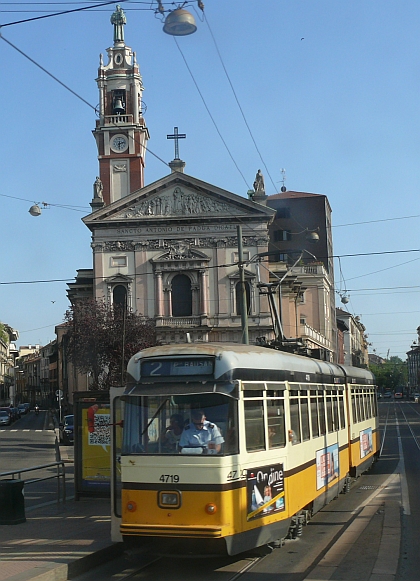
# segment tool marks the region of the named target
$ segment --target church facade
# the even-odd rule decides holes
[[[245,288],[250,343],[260,336],[272,339],[272,322],[266,297],[259,293],[259,282],[269,282],[267,269],[258,270],[257,255],[268,251],[268,230],[276,211],[266,206],[263,179],[257,174],[254,197],[245,198],[188,175],[184,171],[185,164],[179,157],[176,131],[175,159],[169,163],[170,173],[152,184],[144,186],[144,174],[146,145],[149,135],[143,115],[142,100],[143,85],[135,54],[125,43],[123,26],[125,22],[119,7],[110,20],[114,25],[114,45],[107,50],[109,60],[105,65],[101,56],[97,81],[99,92],[99,118],[93,132],[98,148],[99,174],[95,182],[91,214],[82,219],[92,234],[93,266],[92,293],[95,298],[105,300],[108,305],[123,304],[131,310],[156,320],[157,340],[163,343],[185,342],[188,332],[192,341],[225,341],[242,342],[243,334],[241,323],[241,288]],[[243,262],[239,264],[239,242],[243,248]],[[243,270],[245,285],[240,284],[240,266]]]

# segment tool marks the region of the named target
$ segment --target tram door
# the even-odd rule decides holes
[[[111,539],[115,542],[122,542],[122,537],[120,532],[121,516],[121,492],[122,488],[121,473],[121,458],[123,435],[124,402],[120,399],[124,392],[125,387],[111,387],[110,392],[111,418],[111,514]]]

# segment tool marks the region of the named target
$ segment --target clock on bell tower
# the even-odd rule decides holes
[[[143,187],[146,146],[149,135],[143,115],[142,99],[143,85],[135,52],[124,43],[124,28],[126,17],[122,9],[118,6],[110,18],[114,28],[114,45],[107,49],[108,62],[105,66],[101,54],[97,82],[99,93],[98,119],[93,133],[97,144],[99,167],[99,176],[103,186],[102,196],[105,206]]]

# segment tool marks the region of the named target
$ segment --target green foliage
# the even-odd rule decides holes
[[[2,323],[0,323],[0,340],[4,342],[7,346],[10,342],[10,338],[8,333],[6,329],[6,326]]]
[[[69,330],[66,335],[65,346],[68,358],[80,372],[89,373],[92,379],[91,389],[107,389],[111,386],[124,385],[125,377],[125,372],[129,359],[138,351],[156,344],[155,324],[153,320],[133,313],[120,307],[109,307],[102,301],[96,301],[92,299],[86,299],[75,304],[66,312],[65,320],[69,325]]]
[[[375,364],[370,364],[369,368],[374,374],[376,378],[376,382],[380,389],[394,391],[402,388],[407,385],[408,377],[408,370],[407,363],[398,357],[396,356],[392,356],[382,364],[379,365]]]

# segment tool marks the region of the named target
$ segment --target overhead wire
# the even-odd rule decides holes
[[[273,180],[266,164],[259,149],[255,139],[245,115],[242,107],[240,103],[236,92],[227,70],[214,35],[209,22],[207,16],[203,11],[204,19],[207,25],[221,63],[222,67],[224,71],[243,119],[251,138],[257,152],[268,176],[276,192],[277,188]]]
[[[115,4],[115,0],[109,0],[109,1],[102,3],[84,7],[59,12],[42,16],[33,17],[25,19],[7,23],[0,24],[0,32],[1,28],[24,23],[48,18],[73,13],[84,11],[103,6],[106,6],[111,4]],[[126,2],[130,0],[120,0],[122,2]]]
[[[174,41],[179,51],[187,69],[190,75],[197,90],[206,110],[209,115],[212,122],[223,144],[230,157],[248,189],[251,189],[247,181],[239,167],[230,150],[225,140],[222,135],[220,130],[210,110],[194,76],[191,69],[188,64],[183,52],[175,36],[174,37]]]

